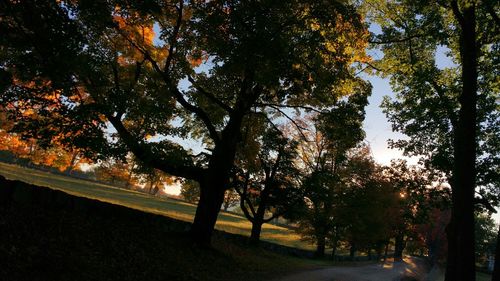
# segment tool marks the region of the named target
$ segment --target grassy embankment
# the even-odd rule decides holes
[[[175,233],[161,228],[163,224],[143,218],[150,216],[142,212],[131,211],[131,215],[123,215],[118,205],[115,211],[106,209],[104,204],[98,205],[95,211],[89,213],[63,209],[41,207],[34,204],[27,207],[0,206],[0,265],[0,277],[18,280],[65,280],[69,278],[75,280],[264,280],[276,276],[321,265],[325,265],[330,262],[299,259],[280,255],[261,249],[249,247],[242,239],[231,239],[218,233],[214,237],[214,250],[203,250],[191,247],[189,241],[183,233]],[[173,200],[153,198],[141,193],[128,191],[90,182],[0,163],[0,174],[12,179],[17,179],[37,185],[47,186],[75,195],[126,206],[140,210],[190,222],[195,209],[193,205]],[[242,217],[222,212],[217,228],[237,234],[247,234],[250,226]],[[288,238],[289,230],[281,227],[270,225],[265,231],[269,240],[281,244],[295,246],[298,242]],[[490,280],[490,276],[479,273],[478,280]]]
[[[105,202],[120,205],[155,214],[159,214],[187,222],[192,222],[196,209],[195,205],[181,201],[164,198],[153,197],[143,193],[117,188],[112,186],[54,174],[3,163],[0,163],[0,175],[12,180],[18,180],[35,185],[48,187],[52,189],[60,190],[72,195],[94,199]],[[270,224],[264,224],[262,231],[262,240],[301,249],[312,249],[312,245],[308,243],[301,241],[299,236],[291,230],[283,227]],[[243,217],[231,213],[221,212],[218,218],[216,229],[235,234],[247,236],[250,234],[251,224]]]
[[[0,280],[73,280],[77,281],[98,280],[197,280],[201,281],[216,280],[265,280],[297,270],[301,270],[322,264],[320,262],[280,255],[260,248],[250,247],[247,240],[240,236],[216,231],[213,238],[213,248],[205,249],[193,246],[186,233],[189,223],[117,205],[70,195],[61,191],[39,186],[30,185],[20,181],[8,181],[0,177]]]

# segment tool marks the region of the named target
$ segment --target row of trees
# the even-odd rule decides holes
[[[431,2],[375,0],[361,1],[362,6],[346,1],[183,1],[130,1],[124,0],[54,1],[0,1],[0,96],[2,108],[13,122],[12,130],[26,139],[35,139],[45,146],[63,146],[91,159],[124,158],[130,151],[144,166],[199,183],[200,196],[192,230],[193,240],[200,245],[209,245],[212,232],[227,189],[235,188],[243,199],[242,208],[257,224],[263,222],[262,210],[250,206],[274,200],[269,190],[288,188],[281,196],[295,197],[295,168],[306,172],[300,185],[309,191],[308,207],[319,197],[335,198],[346,183],[341,181],[350,151],[363,137],[358,121],[371,87],[356,76],[362,69],[370,68],[390,78],[397,98],[383,103],[394,129],[407,134],[411,139],[393,143],[410,155],[420,155],[429,170],[444,174],[451,189],[451,222],[448,228],[447,280],[474,280],[474,215],[475,201],[489,208],[498,203],[498,127],[498,27],[498,1],[466,1],[448,0]],[[444,46],[455,66],[441,69],[435,62],[436,50]],[[175,139],[192,138],[203,142],[204,152],[195,154]],[[382,60],[373,62],[365,53],[370,41],[385,54]],[[360,13],[364,10],[371,22],[380,25],[382,32],[371,37]],[[315,111],[314,126],[305,126],[295,117]],[[363,188],[385,186],[362,176]],[[303,161],[301,166],[290,165],[295,152]],[[296,133],[307,142],[294,144]],[[282,123],[287,119],[292,123],[293,132]],[[304,127],[318,128],[308,132]]]
[[[117,159],[112,159],[105,161],[100,161],[88,171],[92,172],[97,180],[106,182],[116,186],[128,189],[135,189],[154,195],[161,194],[165,194],[165,189],[166,187],[174,184],[176,179],[158,170],[143,165],[131,156],[130,156],[123,160]]]
[[[377,64],[378,71],[391,79],[392,86],[397,95],[395,100],[386,99],[383,105],[394,129],[410,136],[408,140],[394,142],[393,146],[404,150],[405,154],[423,156],[426,166],[444,173],[452,191],[451,200],[452,204],[451,221],[447,228],[448,250],[446,280],[475,280],[474,209],[486,207],[493,211],[492,206],[499,204],[499,138],[498,79],[499,67],[498,58],[500,26],[497,1],[436,1],[430,2],[365,0],[371,20],[380,25],[382,32],[370,40],[383,51],[384,57]],[[439,65],[436,61],[436,56],[447,57],[450,62],[448,66]],[[494,279],[500,277],[498,262]]]

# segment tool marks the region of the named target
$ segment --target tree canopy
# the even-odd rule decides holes
[[[498,160],[499,114],[497,101],[498,97],[498,54],[500,22],[497,15],[498,1],[442,1],[426,2],[404,1],[365,1],[373,19],[383,31],[371,41],[381,46],[384,53],[379,70],[390,77],[393,88],[398,94],[395,101],[386,100],[384,106],[394,129],[409,135],[410,139],[392,143],[397,147],[404,148],[407,154],[423,155],[429,167],[435,168],[447,174],[452,191],[452,210],[450,224],[448,228],[448,255],[446,280],[475,280],[474,245],[474,206],[477,190],[487,207],[488,199],[496,203],[498,199]],[[444,52],[452,66],[441,66],[436,63],[436,57],[444,57]]]
[[[16,122],[14,130],[49,145],[56,136],[64,143],[81,149],[89,157],[123,156],[130,152],[147,165],[172,175],[198,181],[201,189],[200,200],[193,228],[194,239],[203,245],[209,242],[224,192],[227,188],[243,123],[248,122],[255,116],[262,116],[269,122],[288,115],[284,108],[322,111],[328,108],[341,97],[352,93],[369,91],[365,84],[354,78],[354,64],[369,60],[364,52],[367,44],[368,33],[355,7],[341,1],[149,1],[139,2],[122,0],[78,1],[55,1],[3,1],[0,7],[4,14],[0,20],[0,45],[1,101]],[[196,156],[171,138],[201,138],[208,152]],[[28,114],[33,109],[37,115]]]

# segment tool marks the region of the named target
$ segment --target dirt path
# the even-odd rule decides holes
[[[397,281],[402,280],[401,277],[412,277],[415,279],[402,279],[405,280],[424,280],[426,269],[425,262],[416,258],[405,258],[403,262],[391,262],[358,266],[337,266],[303,272],[273,280],[274,281]]]

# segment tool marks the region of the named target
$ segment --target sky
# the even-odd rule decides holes
[[[384,165],[388,165],[392,159],[406,159],[409,164],[414,164],[418,161],[418,157],[409,158],[402,155],[402,151],[388,148],[388,140],[391,139],[397,140],[407,138],[402,133],[393,132],[391,126],[381,108],[380,105],[384,96],[394,97],[394,93],[391,88],[388,79],[375,76],[366,76],[365,78],[373,85],[372,94],[369,98],[369,105],[365,108],[366,114],[363,125],[366,135],[365,140],[371,147],[373,156],[377,162]],[[437,54],[436,61],[437,65],[441,67],[451,66],[452,63],[444,56],[445,50],[443,49]],[[200,150],[198,142],[182,140],[184,146],[192,148],[195,152]],[[175,184],[170,186],[166,187],[166,192],[172,194],[180,194],[180,184]],[[497,223],[500,223],[500,209],[493,217]]]
[[[365,108],[366,114],[363,124],[366,135],[365,141],[371,146],[373,156],[378,163],[388,165],[392,159],[402,158],[407,159],[409,163],[416,164],[418,158],[408,158],[403,156],[400,150],[388,148],[388,140],[405,138],[405,136],[399,133],[393,132],[390,125],[380,107],[383,97],[387,95],[392,97],[394,94],[391,89],[388,79],[384,79],[376,76],[367,76],[366,79],[373,85],[372,94],[369,98],[369,105]],[[172,138],[181,143],[187,148],[192,148],[195,154],[201,151],[200,144],[195,141]],[[168,186],[166,192],[174,194],[179,194],[180,188],[178,185]]]
[[[418,157],[409,158],[404,156],[401,150],[388,148],[388,142],[390,139],[395,140],[407,138],[406,136],[400,133],[392,131],[391,125],[388,121],[380,106],[384,96],[394,97],[394,94],[389,83],[389,79],[380,77],[373,75],[363,75],[363,78],[369,81],[372,85],[372,94],[369,98],[369,104],[365,109],[366,113],[363,125],[366,134],[365,141],[370,145],[375,161],[383,165],[388,165],[394,159],[406,159],[410,165],[418,163]],[[444,47],[438,47],[435,57],[436,66],[441,69],[448,67],[454,67],[458,66],[445,54],[449,51]],[[195,141],[175,139],[187,147],[193,149],[193,153],[198,153],[202,150],[199,143]],[[179,194],[180,188],[179,183],[166,187],[166,192],[173,194]],[[376,50],[369,50],[368,52],[375,60],[383,58],[383,53]],[[371,24],[369,30],[373,33],[378,34],[382,31],[379,26],[375,24]],[[500,224],[500,210],[493,217]]]
[[[419,159],[403,157],[402,151],[388,148],[388,139],[402,139],[406,137],[398,132],[393,132],[391,126],[381,108],[380,105],[384,96],[388,96],[393,97],[394,95],[389,84],[389,80],[374,76],[370,76],[366,78],[373,85],[372,94],[369,98],[369,105],[365,108],[366,114],[363,125],[366,135],[365,141],[370,145],[374,157],[377,162],[385,165],[389,164],[392,159],[403,158],[407,159],[411,164],[415,164]]]

